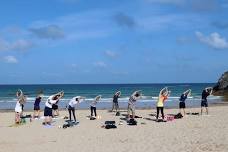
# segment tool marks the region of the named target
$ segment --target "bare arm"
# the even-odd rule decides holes
[[[191,89],[189,89],[183,93],[186,95],[189,96],[191,95]]]
[[[165,88],[164,88],[160,91],[159,96],[161,96],[163,91],[167,90],[166,91],[167,93],[168,89],[166,86]]]
[[[98,101],[101,99],[101,95],[99,95],[95,97],[95,100]]]

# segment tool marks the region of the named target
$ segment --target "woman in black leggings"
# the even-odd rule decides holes
[[[157,114],[156,118],[158,121],[159,115],[159,111],[161,111],[162,118],[164,121],[164,107],[157,107]]]
[[[91,102],[90,107],[91,113],[91,117],[93,117],[93,113],[94,113],[96,118],[97,115],[96,110],[96,106],[97,102],[101,99],[101,95],[97,95],[99,96],[95,97],[95,99]]]
[[[81,99],[85,99],[86,98],[79,96],[75,96],[77,97],[72,98],[70,101],[68,106],[69,116],[70,121],[72,121],[72,117],[71,112],[73,115],[75,123],[76,121],[75,110],[75,106],[79,103]]]
[[[167,101],[169,94],[170,96],[171,90],[170,92],[166,86],[165,88],[164,88],[160,91],[157,103],[157,114],[156,119],[158,122],[159,115],[159,111],[161,111],[162,116],[162,120],[164,120],[164,103],[166,99]]]
[[[96,118],[97,115],[96,110],[96,109],[97,108],[92,106],[90,107],[91,111],[91,116],[92,118],[94,112]]]
[[[75,109],[75,107],[71,107],[69,104],[68,108],[69,114],[69,120],[72,121],[71,112],[73,115],[75,123],[76,122]]]

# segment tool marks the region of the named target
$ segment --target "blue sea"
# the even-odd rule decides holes
[[[60,100],[59,107],[61,108],[65,108],[70,99],[75,96],[83,96],[87,99],[79,105],[78,109],[85,109],[89,108],[89,105],[93,98],[98,95],[102,95],[102,100],[97,104],[98,109],[110,109],[112,105],[112,98],[115,92],[119,89],[122,93],[121,97],[119,100],[120,108],[126,108],[129,97],[135,90],[142,90],[143,96],[137,103],[137,107],[142,108],[154,108],[156,103],[159,92],[163,87],[168,87],[172,91],[171,95],[165,105],[168,108],[174,108],[178,107],[179,99],[180,95],[187,89],[192,89],[192,96],[186,100],[186,105],[189,107],[193,107],[200,106],[201,95],[202,91],[205,87],[214,86],[214,83],[190,83],[176,84],[171,84],[58,84],[26,85],[0,85],[0,110],[7,110],[14,109],[17,100],[15,94],[18,89],[21,89],[27,97],[27,102],[25,105],[25,110],[29,110],[33,109],[34,102],[37,92],[43,91],[44,97],[41,104],[41,108],[44,108],[44,104],[49,96],[63,90],[65,93],[64,98]],[[213,103],[221,101],[223,97],[214,96],[210,96],[208,99],[209,103]]]

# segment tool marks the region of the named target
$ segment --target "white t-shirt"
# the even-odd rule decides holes
[[[138,99],[134,96],[130,96],[128,103],[128,104],[132,105],[136,105],[135,104],[137,100]]]
[[[69,105],[74,108],[76,105],[77,103],[78,105],[78,101],[76,101],[76,98],[79,98],[77,97],[72,98],[69,102]]]
[[[93,100],[90,105],[93,107],[96,107],[96,105],[98,101],[99,100]]]
[[[15,112],[21,113],[22,111],[22,107],[20,103],[19,104],[19,100],[18,100],[15,107]]]
[[[51,99],[55,96],[53,95],[51,96],[50,96],[47,100],[45,104],[46,107],[52,108],[52,105],[56,103],[58,100],[55,100]]]

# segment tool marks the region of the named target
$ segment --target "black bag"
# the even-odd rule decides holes
[[[108,125],[115,125],[115,121],[105,121],[105,124]]]
[[[105,121],[105,128],[108,129],[113,129],[118,127],[115,125],[115,121]]]
[[[183,117],[181,113],[179,113],[175,115],[174,118],[175,119],[181,119]]]
[[[97,118],[93,117],[90,117],[90,120],[95,120]]]
[[[64,124],[62,128],[67,129],[65,128],[70,127],[70,125],[68,124]]]
[[[120,116],[120,112],[116,112],[116,116]]]
[[[105,128],[108,129],[112,129],[117,128],[117,126],[113,124],[112,124],[105,125]]]
[[[137,125],[137,121],[134,119],[130,119],[128,123],[128,125]]]

